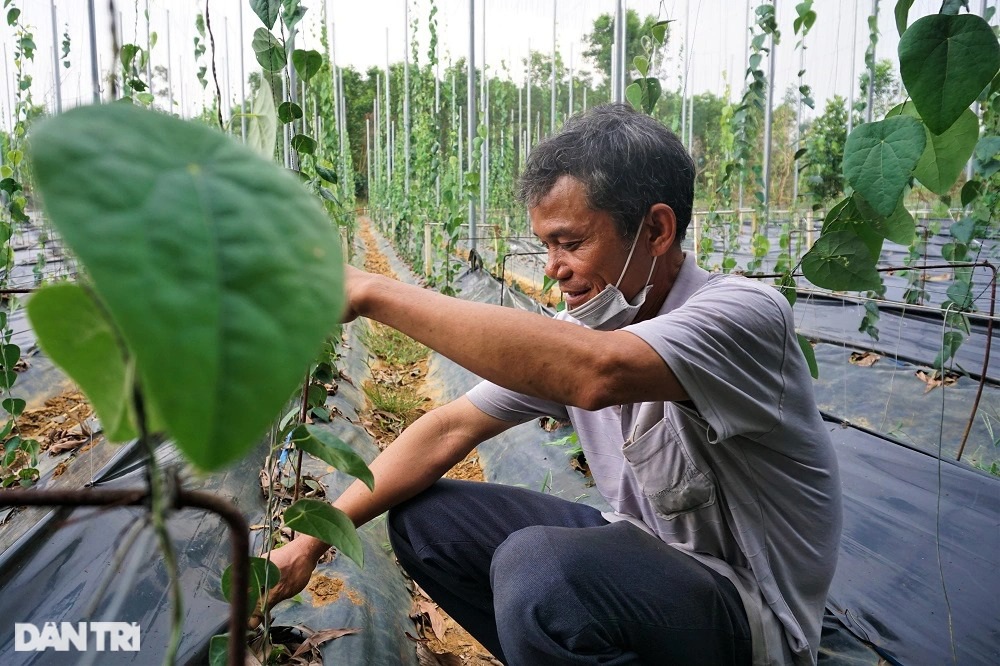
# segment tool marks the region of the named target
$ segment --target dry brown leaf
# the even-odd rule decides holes
[[[870,367],[879,361],[883,356],[871,351],[866,352],[852,352],[850,358],[850,363],[851,363],[860,367]]]
[[[55,456],[76,449],[88,441],[88,438],[74,437],[68,437],[64,439],[53,439],[47,449],[50,456]]]
[[[416,650],[419,666],[462,666],[463,663],[461,658],[453,653],[437,653],[432,650],[423,642],[418,642]]]
[[[430,623],[432,632],[440,639],[445,638],[446,627],[443,616],[437,604],[427,600],[419,599],[416,603],[418,613],[425,615]]]
[[[927,385],[924,392],[925,394],[940,386],[950,387],[957,384],[958,376],[953,374],[947,374],[942,377],[939,373],[935,371],[928,373],[922,370],[918,370],[915,374],[922,381]]]
[[[331,629],[314,633],[307,638],[292,655],[293,658],[301,656],[307,651],[316,648],[329,641],[348,635],[360,633],[361,628],[341,628],[339,629]]]

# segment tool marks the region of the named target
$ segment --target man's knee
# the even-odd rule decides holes
[[[578,605],[573,594],[573,572],[579,565],[574,555],[565,553],[556,540],[551,539],[550,532],[569,529],[540,526],[530,526],[512,533],[497,549],[493,557],[490,574],[499,626],[503,626],[503,621],[517,622],[528,613],[546,629],[552,628],[554,618],[563,618]]]

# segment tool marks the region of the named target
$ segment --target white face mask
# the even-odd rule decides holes
[[[631,323],[644,303],[647,293],[653,288],[650,282],[655,266],[656,257],[654,257],[647,280],[646,286],[637,294],[633,302],[629,303],[619,288],[630,262],[642,230],[641,225],[630,249],[626,262],[618,281],[614,286],[608,285],[596,297],[577,307],[570,310],[570,315],[591,329],[605,331],[615,330]]]

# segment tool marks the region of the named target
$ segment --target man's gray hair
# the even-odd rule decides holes
[[[520,180],[518,199],[529,208],[537,206],[563,175],[572,176],[584,185],[589,207],[610,213],[621,236],[630,241],[638,230],[640,222],[654,204],[663,203],[673,208],[677,222],[677,241],[682,240],[691,217],[696,166],[677,136],[656,120],[623,104],[609,104],[593,108],[568,120],[562,131],[533,147]]]

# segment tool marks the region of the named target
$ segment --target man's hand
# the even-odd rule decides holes
[[[299,535],[296,539],[282,547],[272,551],[266,556],[277,566],[280,572],[280,580],[269,592],[267,602],[267,610],[284,600],[293,597],[304,589],[308,583],[318,560],[327,549],[328,545],[314,538],[304,535]]]

